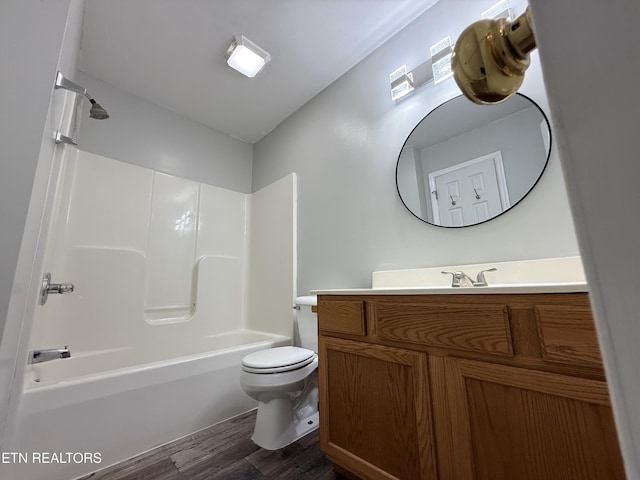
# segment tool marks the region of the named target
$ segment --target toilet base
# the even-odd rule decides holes
[[[292,443],[318,428],[319,424],[318,403],[318,392],[317,381],[309,381],[301,394],[295,398],[270,398],[259,402],[254,432],[251,438],[255,444],[267,450],[277,450]]]

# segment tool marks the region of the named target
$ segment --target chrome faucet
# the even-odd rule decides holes
[[[452,282],[451,287],[474,287],[473,280],[469,276],[462,271],[451,272],[443,271],[442,270],[442,274],[452,274]]]
[[[443,274],[452,274],[452,282],[451,287],[479,287],[488,286],[484,273],[487,272],[496,271],[497,267],[484,270],[480,271],[477,275],[476,281],[473,281],[467,274],[462,271],[451,272],[445,271],[440,272]]]
[[[71,353],[68,346],[63,347],[65,348],[54,349],[50,349],[36,350],[29,352],[28,364],[33,364],[45,362],[56,359],[63,358],[71,358]]]

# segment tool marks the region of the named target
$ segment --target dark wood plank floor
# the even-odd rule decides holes
[[[255,411],[239,416],[133,458],[84,477],[80,480],[234,480],[255,479],[300,480],[338,480],[343,478],[332,471],[332,465],[320,451],[317,430],[289,446],[277,451],[267,451],[256,446],[250,439],[255,421]]]

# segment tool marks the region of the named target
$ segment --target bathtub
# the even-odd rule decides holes
[[[11,443],[12,462],[0,464],[0,478],[15,480],[70,480],[118,462],[150,449],[252,409],[257,404],[240,389],[239,378],[241,359],[247,354],[261,349],[291,344],[289,337],[248,330],[239,330],[200,339],[196,345],[190,342],[186,356],[180,343],[149,345],[140,349],[116,349],[91,352],[71,352],[72,357],[29,366],[25,375],[25,386],[19,409],[21,426]]]

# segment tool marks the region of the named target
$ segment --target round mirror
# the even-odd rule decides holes
[[[546,117],[538,105],[526,96],[518,94],[497,105],[476,105],[460,95],[432,110],[413,130],[405,142],[399,156],[396,171],[396,184],[402,202],[413,215],[430,224],[446,227],[460,227],[478,224],[497,217],[517,204],[532,190],[547,165],[551,144],[550,126]]]

